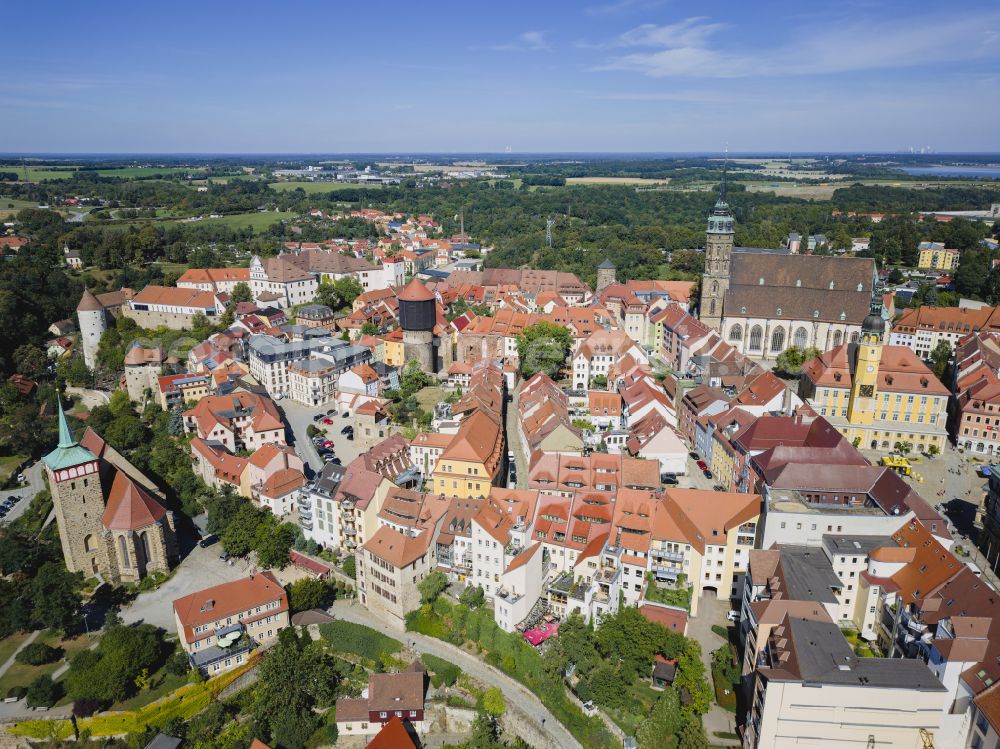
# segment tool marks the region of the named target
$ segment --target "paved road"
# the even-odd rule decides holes
[[[527,489],[528,467],[526,447],[521,444],[518,427],[518,401],[517,390],[515,390],[513,399],[508,403],[506,423],[506,435],[507,449],[515,455],[515,464],[517,471],[517,480],[512,488]]]
[[[444,659],[456,664],[464,671],[480,681],[499,688],[503,692],[505,699],[536,722],[538,729],[551,738],[558,747],[583,749],[571,735],[526,687],[494,668],[452,645],[414,632],[407,632],[403,636],[412,643],[415,649]],[[401,634],[399,628],[390,626],[373,615],[361,605],[338,601],[333,606],[333,614],[342,619],[370,627],[390,636],[398,638]]]
[[[12,496],[21,496],[22,498],[0,522],[12,522],[22,515],[37,493],[46,488],[42,461],[38,460],[31,467],[24,471],[27,483],[16,487],[2,493],[3,497]]]

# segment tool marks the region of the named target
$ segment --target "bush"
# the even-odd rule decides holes
[[[56,684],[49,675],[40,675],[28,687],[26,695],[26,703],[28,707],[51,707],[59,700],[62,694],[61,686]]]
[[[64,652],[61,648],[55,648],[43,643],[39,643],[35,642],[28,645],[18,652],[15,659],[18,663],[35,666],[41,665],[54,662],[62,657]]]
[[[341,620],[337,620],[332,622],[321,624],[319,628],[321,636],[338,650],[349,652],[377,662],[384,655],[390,655],[402,649],[402,643],[365,626]]]
[[[72,708],[72,715],[79,717],[89,717],[103,708],[105,704],[98,700],[87,698],[74,700]]]
[[[179,651],[168,657],[165,667],[168,673],[175,676],[182,676],[186,674],[190,668],[189,656],[184,651]]]
[[[429,654],[423,654],[421,657],[424,664],[432,673],[431,680],[432,684],[436,687],[444,686],[449,687],[453,685],[461,674],[461,670],[458,666],[447,661]]]
[[[22,686],[13,686],[8,689],[6,696],[9,699],[14,699],[18,700],[24,698],[27,693],[27,689]]]
[[[344,561],[342,567],[343,573],[354,580],[356,577],[356,566],[355,557],[353,556],[347,556]]]

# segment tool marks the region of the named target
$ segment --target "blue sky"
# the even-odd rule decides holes
[[[939,151],[1000,151],[1000,4],[994,0],[962,0],[955,2],[853,0],[684,2],[680,0],[603,0],[511,2],[204,2],[14,3],[4,7],[3,71],[0,75],[0,152],[316,152],[515,151],[719,151],[726,142],[732,151],[873,151],[928,146]]]

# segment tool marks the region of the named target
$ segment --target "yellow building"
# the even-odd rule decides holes
[[[403,330],[397,329],[384,336],[384,363],[388,366],[401,367],[405,365],[405,360],[403,340]]]
[[[947,437],[946,426],[949,391],[923,362],[906,346],[883,345],[883,323],[880,303],[875,301],[872,313],[863,321],[861,341],[839,346],[806,363],[800,383],[800,396],[850,440],[863,449],[892,450],[897,442],[908,442],[917,451],[925,451],[933,446],[942,451]]]
[[[919,246],[918,269],[925,270],[951,271],[957,268],[959,264],[959,250],[945,248],[943,244],[935,242],[921,242]]]
[[[504,441],[502,425],[482,410],[476,410],[465,419],[449,445],[443,451],[435,466],[432,476],[434,493],[448,497],[473,498],[485,498],[498,477],[503,460]]]

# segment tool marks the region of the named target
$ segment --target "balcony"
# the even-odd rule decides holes
[[[300,516],[298,521],[301,528],[308,530],[312,530],[313,526],[311,518],[307,518]]]
[[[299,517],[311,520],[313,516],[310,508],[304,508],[300,506],[299,511]]]
[[[353,511],[355,507],[354,501],[350,499],[345,499],[341,501],[341,508],[346,511]]]
[[[342,530],[346,536],[352,537],[356,536],[357,532],[354,527],[346,527]]]
[[[356,543],[353,539],[349,538],[345,540],[345,546],[349,549],[354,549],[357,545]]]
[[[683,553],[670,551],[655,551],[654,556],[658,561],[663,560],[679,562],[683,562],[685,557]]]

